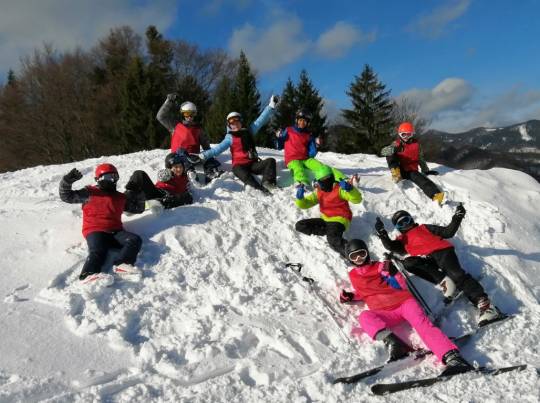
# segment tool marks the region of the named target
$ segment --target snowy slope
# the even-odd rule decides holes
[[[230,174],[195,192],[197,203],[153,216],[149,213],[125,218],[126,228],[143,236],[144,244],[137,264],[145,271],[142,283],[118,283],[99,295],[81,294],[74,285],[87,251],[81,235],[81,207],[60,202],[57,189],[61,176],[75,166],[85,175],[75,188],[91,183],[95,164],[106,161],[119,167],[121,189],[133,169],[144,169],[154,177],[166,152],[158,150],[121,156],[94,159],[72,164],[38,167],[0,175],[0,264],[2,279],[0,283],[0,401],[178,401],[283,402],[394,401],[506,401],[519,395],[519,401],[538,402],[540,385],[535,369],[488,378],[461,376],[436,386],[379,398],[371,395],[367,384],[332,386],[333,376],[352,373],[380,364],[386,358],[382,344],[372,342],[357,327],[356,318],[363,305],[343,307],[337,301],[338,291],[347,277],[347,266],[327,245],[325,239],[296,234],[293,223],[304,217],[318,216],[317,208],[303,212],[294,206],[292,188],[277,190],[271,198],[243,188]],[[449,195],[449,200],[464,202],[468,214],[453,241],[464,267],[480,280],[502,311],[519,314],[515,319],[481,332],[462,351],[467,358],[481,365],[499,366],[526,363],[539,368],[540,280],[540,184],[526,174],[505,169],[462,171],[438,167],[442,175],[435,179]],[[350,173],[360,173],[364,203],[352,206],[355,217],[346,237],[360,237],[367,241],[374,257],[381,257],[384,250],[372,230],[376,216],[381,215],[390,229],[389,216],[397,209],[408,209],[421,222],[448,224],[456,203],[438,207],[411,185],[396,187],[390,181],[384,160],[372,156],[325,153],[319,159]],[[319,302],[283,265],[290,261],[303,263],[305,274],[314,278],[327,300],[346,318],[338,327]],[[460,300],[441,325],[448,335],[456,335],[475,326],[474,308]],[[391,378],[398,380],[434,375],[440,370],[431,358]],[[435,311],[442,308],[441,296],[429,283],[415,281]],[[274,155],[283,169],[281,153],[263,149],[262,156]],[[281,168],[280,182],[290,181],[288,172]],[[230,169],[229,154],[219,158]],[[413,334],[410,341],[420,342]]]

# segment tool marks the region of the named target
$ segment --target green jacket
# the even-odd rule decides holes
[[[345,200],[351,203],[357,204],[362,201],[362,196],[360,192],[357,188],[353,186],[352,190],[348,192],[340,188],[339,193],[339,197],[343,200]],[[302,209],[307,209],[319,204],[316,190],[302,199],[296,199],[295,202],[298,207]],[[341,216],[337,216],[329,217],[321,213],[321,217],[324,221],[331,222],[338,222],[344,225],[347,230],[351,222],[346,218]]]

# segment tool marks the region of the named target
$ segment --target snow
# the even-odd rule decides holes
[[[464,203],[468,213],[453,242],[464,267],[481,282],[502,311],[518,314],[514,319],[481,332],[461,350],[466,358],[481,365],[500,366],[528,363],[529,369],[493,377],[460,376],[426,389],[413,390],[380,398],[370,394],[369,383],[389,381],[383,375],[357,385],[331,385],[334,376],[354,373],[381,364],[386,356],[382,344],[372,342],[358,327],[356,318],[363,306],[341,306],[336,299],[340,288],[346,286],[347,267],[324,239],[295,233],[293,223],[302,218],[319,216],[316,208],[305,212],[294,207],[292,188],[276,190],[271,198],[244,188],[230,173],[203,188],[195,189],[196,203],[154,216],[148,213],[125,218],[126,228],[141,235],[144,241],[137,265],[145,272],[141,283],[119,282],[98,293],[82,292],[76,279],[86,255],[86,245],[81,234],[81,207],[60,202],[57,188],[62,175],[77,166],[85,176],[74,188],[91,183],[94,165],[107,160],[119,168],[121,189],[134,169],[143,169],[154,177],[167,151],[155,150],[61,165],[41,166],[0,175],[0,227],[0,265],[3,274],[0,284],[0,401],[84,401],[154,402],[168,401],[295,402],[382,401],[506,401],[517,395],[520,402],[539,402],[540,383],[534,367],[539,367],[540,231],[540,184],[526,174],[506,169],[464,171],[432,166],[442,174],[434,179],[447,192],[450,203],[440,208],[409,183],[397,188],[391,183],[384,159],[366,155],[319,154],[319,158],[349,174],[360,173],[364,203],[352,206],[354,218],[346,237],[360,237],[368,243],[373,257],[381,257],[384,250],[372,229],[376,216],[381,216],[390,230],[389,216],[398,209],[409,209],[419,222],[447,225],[458,200]],[[441,326],[448,335],[457,335],[475,326],[475,310],[465,300],[458,301]],[[304,274],[314,278],[322,294],[346,320],[338,319],[339,327],[308,288],[283,266],[288,261],[304,263]],[[395,380],[432,376],[441,370],[432,357],[409,369],[389,377]],[[417,286],[435,311],[442,309],[441,294],[429,284],[416,280]],[[281,184],[291,180],[283,166],[281,152],[262,149],[260,154],[277,158]],[[219,158],[230,171],[230,156],[226,153]],[[405,328],[400,330],[417,344],[420,340]]]
[[[526,124],[523,124],[518,127],[519,134],[520,132],[521,138],[525,141],[532,141],[533,139],[528,133]]]

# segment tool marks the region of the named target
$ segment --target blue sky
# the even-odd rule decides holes
[[[60,49],[77,45],[90,46],[114,25],[129,24],[142,33],[147,25],[154,24],[169,38],[181,38],[197,44],[203,48],[223,48],[235,57],[243,48],[257,72],[261,93],[265,95],[281,90],[288,77],[296,80],[301,69],[305,68],[325,100],[330,118],[337,116],[339,109],[349,107],[349,100],[345,93],[355,76],[360,73],[365,63],[370,64],[395,97],[405,97],[418,103],[423,113],[432,120],[432,127],[456,132],[477,126],[500,126],[540,117],[540,0],[505,1],[501,0],[379,1],[325,1],[203,0],[197,1],[153,0],[82,0],[68,4],[61,0],[43,0],[31,6],[8,0],[0,15],[0,72],[17,65],[17,58],[45,41],[51,41]]]

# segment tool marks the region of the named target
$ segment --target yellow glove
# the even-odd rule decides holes
[[[391,173],[393,182],[396,183],[400,181],[401,181],[402,177],[401,178],[400,168],[396,168],[398,167],[394,168],[391,168]]]

